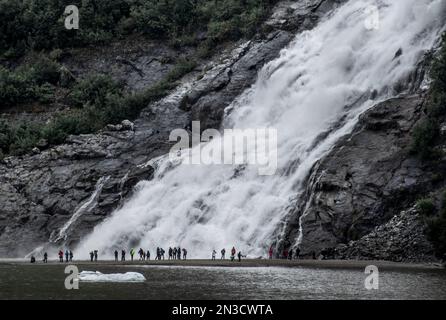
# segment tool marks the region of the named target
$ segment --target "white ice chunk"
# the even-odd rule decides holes
[[[121,273],[113,274],[104,274],[100,272],[96,271],[97,272],[91,271],[82,271],[79,275],[79,280],[86,282],[143,282],[147,279],[140,273],[134,272]]]

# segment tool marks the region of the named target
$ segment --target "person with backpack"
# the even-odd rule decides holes
[[[221,260],[225,260],[225,255],[226,251],[224,247],[221,251]]]
[[[186,260],[187,256],[187,251],[184,247],[182,250],[183,250],[183,259]]]

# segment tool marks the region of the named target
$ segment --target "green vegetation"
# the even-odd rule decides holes
[[[56,145],[64,142],[68,135],[86,134],[95,132],[110,124],[116,124],[125,119],[133,119],[137,117],[142,109],[151,103],[163,97],[176,86],[176,81],[194,69],[196,65],[194,61],[179,59],[173,69],[168,73],[164,79],[152,87],[137,93],[128,94],[123,90],[123,86],[115,82],[110,76],[94,74],[74,84],[68,97],[69,102],[75,109],[61,115],[46,124],[27,123],[11,124],[4,121],[0,123],[0,159],[7,155],[20,155],[30,151],[41,139],[46,139],[50,145]],[[44,68],[38,72],[38,76],[30,77],[34,79],[44,79],[48,81],[57,77],[48,77],[50,68]],[[23,97],[17,91],[17,98],[21,97],[23,102]],[[49,81],[44,84],[49,86]]]
[[[38,101],[42,103],[46,103],[50,102],[53,91],[53,86],[59,81],[60,73],[60,66],[55,62],[47,58],[40,56],[34,56],[32,61],[12,71],[0,66],[0,99],[1,103],[0,108],[5,107],[12,106],[20,103],[32,101]]]
[[[195,47],[196,57],[200,58],[210,55],[222,42],[235,40],[252,35],[277,0],[50,0],[0,0],[0,63],[0,111],[24,104],[44,104],[60,103],[60,97],[66,96],[62,103],[72,107],[47,123],[18,123],[0,122],[0,158],[9,155],[20,155],[30,151],[41,139],[45,139],[52,145],[62,143],[68,135],[97,132],[107,124],[116,124],[123,120],[136,118],[144,107],[166,95],[176,85],[176,81],[196,67],[195,58],[182,58],[175,62],[175,66],[167,76],[157,84],[138,93],[126,93],[122,84],[116,82],[107,75],[95,74],[80,80],[74,79],[69,70],[58,62],[66,48],[81,47],[94,44],[105,44],[111,40],[133,35],[138,35],[154,40],[162,40],[177,48],[185,46]],[[79,8],[80,30],[66,30],[64,26],[64,10],[67,5],[75,5]]]
[[[427,104],[427,118],[416,127],[414,131],[412,145],[411,149],[413,153],[418,155],[424,160],[430,160],[438,158],[441,153],[436,147],[440,138],[440,123],[445,120],[446,102],[446,36],[445,34],[442,48],[432,65],[431,77],[433,81],[431,87]]]
[[[117,37],[121,37],[131,34],[141,34],[150,39],[167,39],[179,44],[198,44],[197,35],[201,33],[206,33],[206,40],[200,44],[209,48],[219,42],[229,40],[236,40],[241,37],[253,34],[261,20],[265,18],[270,8],[278,0],[116,0],[0,0],[0,56],[7,57],[19,56],[28,50],[37,50],[81,46],[92,44],[104,43]],[[75,5],[79,7],[80,26],[79,30],[65,30],[64,25],[64,10],[67,5]]]
[[[431,216],[436,213],[436,208],[434,202],[430,199],[426,198],[428,199],[423,199],[418,201],[417,204],[417,208],[420,212],[422,215],[427,217]]]

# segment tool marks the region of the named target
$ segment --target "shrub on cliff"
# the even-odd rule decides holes
[[[0,108],[11,106],[30,101],[39,101],[43,103],[48,103],[51,99],[53,92],[52,86],[47,83],[39,84],[32,69],[27,69],[16,71],[10,71],[0,66],[0,102],[1,100]]]
[[[32,61],[13,70],[10,70],[0,66],[0,100],[2,103],[0,106],[11,106],[30,101],[39,101],[45,103],[51,101],[53,93],[53,86],[59,81],[60,75],[60,65],[53,61],[40,55],[37,55],[32,58]]]
[[[102,109],[105,108],[107,101],[107,97],[111,95],[122,94],[122,87],[108,75],[98,74],[93,74],[78,82],[73,88],[69,96],[70,102],[75,106],[79,108],[83,107],[88,104],[98,109]]]
[[[422,199],[417,202],[417,208],[422,215],[427,217],[432,215],[435,214],[436,208],[434,203],[432,199]]]
[[[436,150],[440,135],[440,123],[445,120],[446,102],[446,34],[443,37],[443,46],[433,62],[431,72],[432,82],[427,103],[427,118],[414,129],[411,151],[419,156],[424,160],[426,160],[438,158],[440,152]]]

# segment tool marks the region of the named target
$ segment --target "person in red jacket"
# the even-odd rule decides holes
[[[284,260],[288,259],[288,255],[289,253],[287,249],[285,249],[283,253],[283,259],[286,259]]]
[[[231,261],[234,261],[236,253],[236,250],[234,246],[231,251]]]
[[[64,254],[62,250],[60,250],[58,254],[59,258],[59,262],[63,262],[63,258]]]

